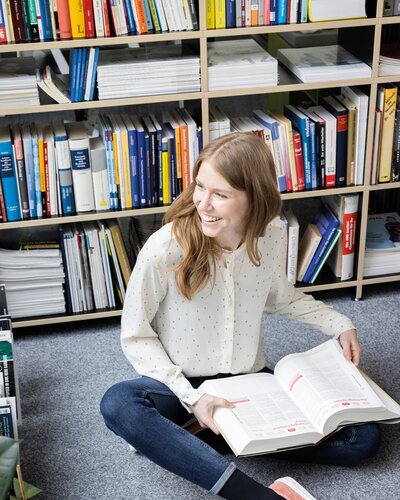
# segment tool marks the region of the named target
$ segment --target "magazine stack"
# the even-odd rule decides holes
[[[0,282],[5,285],[9,316],[16,318],[65,313],[65,302],[63,289],[64,279],[64,272],[60,248],[40,248],[15,250],[0,248]]]
[[[395,212],[388,212],[390,213],[372,214],[368,216],[365,258],[364,265],[364,277],[387,274],[400,273],[400,215]]]
[[[381,52],[379,58],[379,76],[383,76],[400,75],[400,47],[398,43],[393,43],[391,44],[383,44],[381,48]]]
[[[22,57],[20,58],[14,58],[2,59],[0,70],[0,109],[6,107],[39,105],[39,95],[36,77],[35,61],[33,57]]]
[[[186,55],[182,53],[182,48],[178,45],[167,45],[154,48],[147,47],[128,49],[111,49],[101,51],[97,71],[97,79],[99,99],[123,98],[163,94],[194,92],[200,91],[200,58],[196,55]]]
[[[268,86],[278,85],[278,61],[267,52],[254,39],[247,39],[245,40],[214,41],[208,43],[208,86],[209,90],[214,90]]]
[[[303,82],[308,83],[345,79],[368,78],[371,76],[371,67],[366,64],[345,49],[339,45],[330,45],[328,46],[278,49],[277,57],[279,62],[283,64]]]

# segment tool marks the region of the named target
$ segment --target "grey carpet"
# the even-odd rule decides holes
[[[26,480],[43,489],[40,500],[170,500],[205,500],[212,497],[197,487],[165,471],[129,449],[127,445],[105,428],[98,409],[101,396],[112,383],[132,377],[132,369],[120,350],[119,339],[119,319],[113,319],[21,330],[16,331],[16,347],[22,402],[23,423],[20,429],[22,456],[22,469]],[[236,459],[238,466],[245,472],[264,484],[269,484],[274,478],[290,474],[302,483],[320,500],[400,499],[400,425],[383,427],[383,444],[377,457],[360,466],[348,468],[298,464],[277,459],[274,455]],[[342,312],[350,316],[358,326],[363,347],[362,368],[400,402],[399,285],[366,287],[363,301],[357,302],[352,301],[352,291],[327,292],[318,296]],[[269,366],[273,366],[279,358],[290,352],[305,350],[325,340],[322,334],[276,317],[270,317],[265,320],[266,354]]]

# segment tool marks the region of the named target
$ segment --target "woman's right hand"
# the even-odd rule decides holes
[[[236,406],[225,399],[217,397],[207,394],[203,394],[200,398],[195,404],[190,406],[193,413],[197,419],[199,423],[202,428],[210,428],[214,433],[218,435],[220,433],[214,422],[213,415],[215,408],[219,407],[223,407],[231,409]]]

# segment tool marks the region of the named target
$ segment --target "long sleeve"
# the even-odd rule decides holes
[[[128,284],[122,317],[122,324],[121,341],[123,352],[138,373],[158,380],[168,386],[183,403],[192,404],[198,400],[202,393],[194,389],[183,374],[181,368],[172,362],[152,324],[158,310],[168,290],[168,276],[171,272],[167,263],[163,246],[150,239],[139,254],[137,261]]]
[[[305,323],[316,327],[326,334],[338,338],[340,334],[347,330],[355,327],[349,318],[337,312],[331,307],[320,301],[316,300],[310,295],[305,294],[288,282],[286,275],[286,242],[284,229],[281,226],[281,236],[276,238],[276,251],[273,263],[270,264],[274,267],[271,286],[266,303],[265,310],[269,313],[276,313],[285,317]],[[279,231],[279,227],[275,228]]]

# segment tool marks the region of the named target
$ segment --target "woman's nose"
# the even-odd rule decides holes
[[[211,198],[210,194],[206,193],[202,193],[201,199],[200,200],[199,205],[201,208],[205,208],[209,206],[211,202]]]

